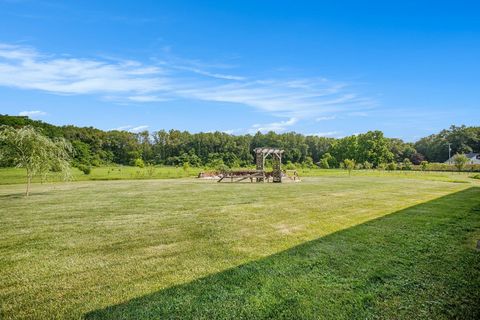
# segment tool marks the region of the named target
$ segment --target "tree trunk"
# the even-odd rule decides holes
[[[27,198],[29,195],[31,180],[31,175],[29,174],[27,174],[27,179],[26,192],[25,194]]]

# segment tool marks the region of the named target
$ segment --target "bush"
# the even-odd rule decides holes
[[[296,166],[290,161],[289,160],[285,166],[285,169],[288,170],[296,170]]]
[[[140,168],[144,168],[145,166],[145,164],[143,160],[139,158],[138,158],[136,159],[135,159],[133,163],[134,165],[135,166]]]
[[[386,169],[386,170],[393,171],[397,169],[397,164],[395,162],[391,162],[387,164]]]
[[[314,166],[313,159],[311,157],[307,156],[304,162],[304,165],[308,168],[313,168]]]
[[[227,165],[223,164],[220,165],[215,168],[218,172],[222,173],[226,173],[226,172],[230,171],[230,169]]]
[[[86,165],[81,164],[76,167],[86,175],[89,175],[91,172],[91,167],[87,165]]]
[[[326,158],[322,158],[317,164],[320,168],[327,169],[329,169],[330,168],[328,160]]]
[[[370,162],[366,161],[363,163],[363,168],[369,170],[370,168],[371,170],[373,166]]]
[[[379,170],[385,170],[387,166],[387,164],[383,163],[379,163],[376,168]]]
[[[480,179],[480,174],[477,174],[475,175],[469,177],[475,179]]]
[[[412,168],[412,162],[407,158],[405,158],[403,164],[403,170],[411,170]]]
[[[421,161],[420,166],[422,171],[426,171],[428,168],[428,163],[429,165],[428,161]]]

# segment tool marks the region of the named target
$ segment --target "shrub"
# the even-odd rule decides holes
[[[140,168],[144,168],[145,166],[145,165],[144,161],[140,158],[136,158],[134,161],[133,165]]]
[[[296,166],[290,161],[289,160],[285,166],[285,169],[288,170],[295,170],[296,168]]]
[[[406,170],[411,170],[412,168],[412,162],[407,158],[405,158],[403,164],[403,169]]]
[[[223,173],[230,171],[230,169],[227,165],[223,164],[220,165],[215,168],[218,172]]]
[[[384,163],[380,163],[377,165],[377,169],[380,170],[385,170],[387,166],[388,165]]]
[[[318,163],[318,165],[319,167],[324,169],[328,169],[330,168],[328,160],[326,158],[322,158]]]
[[[370,168],[371,170],[373,166],[370,162],[366,161],[363,163],[363,168],[369,170]]]
[[[217,169],[225,165],[222,159],[216,158],[215,159],[211,159],[207,164],[207,166],[208,168]]]
[[[323,167],[326,168],[333,168],[337,166],[338,164],[337,160],[329,153],[328,152],[324,154],[323,153],[322,159],[321,157],[320,163],[322,163],[326,162],[328,165],[328,167]],[[341,166],[343,162],[341,162],[340,164]]]
[[[308,155],[305,159],[304,164],[307,168],[313,168],[314,166],[313,159],[309,156]]]
[[[91,167],[87,165],[81,164],[76,167],[86,175],[89,175],[91,172]]]
[[[428,169],[428,163],[429,165],[428,161],[421,161],[420,166],[422,171],[424,171]]]
[[[190,165],[189,162],[184,162],[182,168],[183,166],[183,170],[186,172],[190,169]]]
[[[397,169],[397,164],[395,162],[391,162],[386,165],[386,170],[393,171]]]
[[[469,177],[475,179],[480,179],[480,174],[477,174],[475,175]]]

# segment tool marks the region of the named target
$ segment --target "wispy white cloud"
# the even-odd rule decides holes
[[[40,117],[46,115],[47,113],[43,111],[37,110],[34,110],[30,111],[22,111],[18,114],[21,116],[26,116],[34,118],[35,117]]]
[[[128,100],[136,102],[160,102],[172,100],[170,99],[165,97],[161,97],[153,95],[138,95],[134,96],[130,96],[129,95]]]
[[[25,89],[35,89],[60,94],[93,94],[120,93],[124,94],[133,93],[143,94],[164,89],[168,86],[165,79],[161,77],[161,70],[154,66],[144,66],[140,64],[129,62],[116,62],[73,58],[55,57],[43,55],[31,48],[0,44],[0,85]]]
[[[331,131],[327,132],[323,132],[313,133],[305,134],[308,136],[328,137],[339,137],[337,136],[341,133],[338,131]]]
[[[218,72],[219,67],[191,61],[178,59],[173,61],[165,60],[146,64],[131,60],[122,60],[100,57],[90,59],[43,54],[30,47],[4,44],[0,44],[0,86],[43,91],[55,94],[70,95],[92,94],[119,103],[160,103],[167,100],[178,99],[186,99],[237,104],[251,107],[279,118],[279,121],[264,125],[258,124],[250,128],[265,131],[272,130],[281,131],[292,125],[292,119],[296,122],[307,118],[319,121],[334,119],[333,113],[346,113],[359,116],[373,105],[373,101],[353,91],[348,84],[329,80],[321,77],[293,79],[279,78],[261,79],[236,75],[231,72]]]
[[[132,128],[127,131],[131,132],[136,133],[147,130],[150,127],[147,125],[139,125],[141,126],[137,126]]]
[[[298,119],[294,118],[290,118],[290,119],[283,121],[274,122],[265,124],[255,124],[247,131],[250,133],[262,132],[263,133],[271,131],[280,132],[284,132],[285,130],[298,122]]]
[[[131,133],[136,133],[147,130],[150,127],[147,125],[134,126],[132,125],[126,125],[124,126],[123,126],[112,129],[111,130],[124,131],[133,132]]]
[[[231,80],[240,81],[247,80],[247,78],[242,76],[228,74],[212,72],[207,71],[199,68],[193,67],[189,67],[185,66],[175,65],[176,66],[171,66],[173,67],[180,70],[189,71],[199,75],[202,75],[208,77],[225,80]]]

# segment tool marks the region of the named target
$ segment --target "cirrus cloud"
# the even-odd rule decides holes
[[[123,60],[103,58],[87,58],[44,54],[30,47],[6,44],[0,44],[0,86],[12,87],[20,89],[37,90],[60,95],[97,95],[101,98],[121,103],[161,103],[168,100],[183,99],[226,103],[251,107],[281,119],[269,124],[256,124],[250,129],[282,131],[301,120],[312,119],[318,121],[334,119],[333,113],[342,113],[359,114],[372,107],[374,101],[355,92],[346,83],[333,81],[320,77],[293,79],[281,78],[259,79],[254,76],[243,76],[221,73],[212,66],[203,69],[199,64],[181,64],[182,60],[169,61],[163,60],[147,64],[132,60]]]
[[[34,117],[38,117],[46,115],[47,113],[43,111],[37,110],[33,110],[31,111],[23,111],[19,112],[19,115],[22,116]]]

